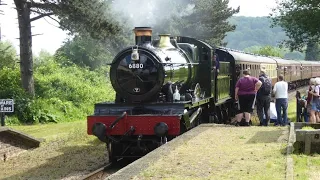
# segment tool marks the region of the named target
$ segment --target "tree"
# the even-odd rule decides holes
[[[42,0],[39,2],[35,2],[32,0],[14,0],[17,12],[20,35],[20,66],[22,86],[29,94],[34,95],[33,65],[32,50],[32,43],[31,22],[35,21],[44,17],[48,17],[58,22],[63,30],[68,30],[72,34],[87,32],[93,37],[98,38],[105,38],[112,34],[116,34],[120,29],[115,21],[113,21],[112,16],[109,12],[109,1],[93,0]],[[58,20],[50,16],[57,15]],[[31,14],[36,16],[32,17],[31,18]]]
[[[193,13],[185,17],[187,23],[182,27],[181,32],[184,35],[192,36],[205,41],[211,44],[218,45],[226,45],[225,43],[223,44],[222,42],[225,37],[227,32],[235,30],[235,25],[232,25],[227,21],[230,17],[239,12],[240,8],[234,9],[228,7],[229,0],[194,0],[193,2],[195,6],[193,10]]]
[[[60,63],[65,66],[69,66],[70,65],[75,64],[81,67],[89,67],[92,71],[102,66],[104,66],[108,63],[111,63],[115,55],[122,49],[133,43],[134,37],[132,30],[123,26],[121,33],[106,39],[101,40],[97,39],[94,39],[87,34],[76,35],[73,39],[70,39],[65,42],[63,46],[58,49],[55,54],[56,60]]]
[[[89,37],[81,36],[77,36],[70,40],[66,41],[63,46],[57,50],[55,56],[57,61],[63,65],[64,66],[68,66],[74,64],[75,64],[81,67],[90,67],[91,70],[93,70],[112,61],[112,58],[110,50],[102,43],[100,41],[93,39]]]
[[[284,53],[281,49],[270,46],[266,46],[262,47],[258,47],[246,48],[245,51],[247,51],[260,55],[268,56],[279,57],[284,58]]]
[[[2,69],[4,67],[8,67],[12,68],[16,66],[17,59],[16,56],[16,51],[13,45],[9,42],[1,42],[0,40],[0,69]]]
[[[305,60],[320,60],[320,48],[318,44],[316,43],[310,42],[307,44],[306,55]]]
[[[284,28],[286,34],[290,39],[283,42],[286,45],[292,50],[296,49],[301,51],[308,43],[316,43],[320,41],[320,28],[319,24],[320,14],[320,1],[312,0],[281,0],[278,4],[277,8],[274,9],[270,17],[272,18],[273,22],[273,26],[278,25]]]

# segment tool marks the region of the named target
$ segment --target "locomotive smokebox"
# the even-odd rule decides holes
[[[151,43],[152,33],[152,28],[150,27],[135,27],[134,31],[135,35],[135,44],[140,46],[141,45],[142,45],[146,43]]]

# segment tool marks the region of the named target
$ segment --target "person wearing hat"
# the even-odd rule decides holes
[[[243,77],[242,77],[237,81],[235,89],[235,100],[237,101],[239,100],[238,105],[239,103],[239,112],[236,116],[237,123],[234,125],[239,126],[241,121],[243,117],[244,114],[246,122],[245,126],[250,126],[251,114],[253,111],[255,100],[256,94],[262,84],[262,82],[258,79],[256,77],[250,76],[250,72],[249,69],[245,69],[247,70],[243,70]]]
[[[259,79],[262,83],[262,85],[260,89],[258,90],[257,95],[257,112],[260,122],[260,126],[268,126],[269,120],[270,122],[270,117],[269,113],[271,98],[272,84],[270,78],[267,76],[265,67],[261,67],[259,78]],[[266,118],[265,119],[263,118],[264,114]]]

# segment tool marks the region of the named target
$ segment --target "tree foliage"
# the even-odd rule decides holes
[[[320,58],[320,48],[319,44],[312,42],[308,42],[306,52],[306,58],[304,59],[309,60],[318,60],[319,62]]]
[[[106,0],[71,0],[73,1],[65,0],[42,0],[39,2],[35,2],[32,0],[14,0],[18,16],[19,29],[20,35],[20,65],[22,86],[29,94],[34,95],[33,65],[32,50],[32,39],[31,22],[35,21],[44,17],[48,17],[58,22],[60,26],[63,30],[68,30],[72,34],[88,33],[95,38],[106,38],[120,31],[120,28],[117,23],[113,20],[112,15],[108,9],[110,2]],[[51,17],[52,15],[56,15],[58,19]]]
[[[94,39],[88,35],[78,35],[73,38],[66,41],[62,47],[57,50],[55,55],[58,62],[65,66],[69,66],[74,64],[83,67],[89,67],[92,71],[102,66],[104,66],[108,63],[111,63],[114,57],[119,50],[133,43],[133,35],[130,31],[131,39],[128,32],[123,32],[122,34],[116,35],[111,38],[100,40]]]
[[[131,43],[132,44],[134,39],[134,35],[132,31],[134,25],[147,26],[149,25],[153,27],[154,37],[161,33],[168,33],[174,35],[183,35],[190,36],[204,40],[213,44],[217,43],[221,43],[227,31],[233,30],[234,26],[229,25],[226,19],[237,11],[227,7],[229,1],[221,0],[211,0],[201,1],[187,0],[189,1],[181,0],[174,1],[168,0],[150,0],[152,1],[142,0],[137,1],[129,0],[118,0],[110,3],[113,10],[112,14],[117,17],[117,20],[122,30],[118,34],[106,39],[101,40],[93,39],[88,35],[82,33],[67,41],[57,52],[58,61],[64,64],[76,64],[82,67],[89,66],[92,70],[111,61],[114,56],[123,48]],[[138,8],[142,4],[146,5],[150,4],[152,12],[152,19],[146,17],[148,13],[150,15],[148,11],[142,11]],[[194,32],[194,29],[199,25],[195,25],[192,18],[195,16],[202,21],[201,32]],[[201,9],[205,8],[205,10],[206,14],[201,14]],[[206,5],[211,5],[213,9],[207,8]],[[129,15],[135,14],[133,18]]]
[[[110,9],[110,2],[106,0],[67,0],[42,0],[42,3],[35,3],[31,0],[30,5],[33,14],[38,15],[37,17],[31,18],[33,19],[54,15],[59,19],[55,19],[59,24],[61,29],[69,31],[70,34],[89,33],[92,37],[97,38],[104,38],[118,33],[121,29],[117,21],[115,21]],[[53,17],[49,17],[53,19]]]
[[[264,46],[262,47],[254,47],[245,49],[245,51],[250,52],[256,54],[267,56],[277,57],[284,58],[284,52],[279,48],[274,47],[270,46]]]
[[[234,9],[228,7],[229,0],[194,0],[193,2],[195,6],[193,13],[185,17],[187,22],[185,27],[182,27],[181,32],[184,35],[192,36],[199,39],[203,40],[213,45],[222,45],[222,40],[226,37],[226,33],[235,30],[235,25],[232,25],[227,21],[230,17],[239,12],[240,8]]]
[[[163,17],[159,21],[155,26],[155,31],[161,33],[169,33],[175,35],[190,36],[204,41],[210,44],[215,45],[225,45],[222,40],[226,37],[226,33],[235,30],[236,26],[229,23],[228,18],[239,12],[239,8],[235,9],[228,7],[229,0],[190,0],[183,2],[172,2],[168,7],[173,10],[169,17]]]
[[[71,66],[65,67],[56,62],[55,58],[51,55],[43,51],[36,59],[37,64],[34,69],[35,87],[35,97],[30,96],[20,87],[20,77],[18,68],[11,68],[5,67],[0,70],[0,99],[15,99],[15,110],[14,114],[10,114],[10,119],[14,119],[18,118],[21,123],[42,123],[54,121],[55,122],[80,120],[85,119],[87,115],[93,113],[93,104],[102,101],[111,101],[114,97],[114,92],[109,81],[105,76],[107,68],[100,68],[94,71],[91,71],[87,68],[83,68],[76,66]]]
[[[296,51],[291,52],[290,49],[285,48],[283,47],[281,48],[273,46],[250,46],[252,47],[245,48],[244,51],[247,52],[264,55],[267,56],[271,56],[278,57],[286,59],[297,60],[301,60],[305,59],[305,55],[300,52]]]
[[[236,29],[232,32],[228,32],[226,38],[224,39],[228,44],[227,46],[234,49],[242,50],[249,47],[254,46],[277,46],[283,40],[289,39],[285,34],[285,33],[281,27],[270,28],[272,21],[266,17],[251,17],[235,16],[228,19],[229,23],[236,26]]]
[[[16,51],[12,43],[8,42],[1,42],[0,40],[0,69],[2,69],[4,67],[12,67],[10,68],[16,67],[16,65],[18,61]]]
[[[320,14],[320,1],[316,0],[282,0],[278,2],[278,7],[273,10],[271,17],[273,21],[273,25],[279,25],[284,28],[287,35],[290,39],[283,42],[292,50],[302,50],[308,42],[315,43],[320,42],[320,28],[319,24]]]
[[[109,49],[108,49],[100,42],[96,40],[89,37],[76,36],[76,37],[71,40],[68,40],[62,47],[58,49],[56,53],[56,57],[58,62],[65,66],[69,66],[75,64],[81,67],[90,67],[91,69],[95,69],[106,63],[112,58]]]
[[[293,59],[304,59],[305,54],[297,51],[290,52],[290,49],[283,47],[279,48],[275,48],[280,45],[282,40],[289,40],[282,28],[278,26],[271,28],[272,21],[267,17],[252,17],[234,16],[229,19],[230,24],[236,25],[236,29],[232,32],[228,32],[226,38],[223,40],[228,43],[227,46],[229,48],[246,51],[253,52],[253,50],[258,50],[262,48],[267,46],[271,46],[280,51],[284,58]]]

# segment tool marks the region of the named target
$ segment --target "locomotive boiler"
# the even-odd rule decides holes
[[[135,28],[136,45],[125,49],[118,53],[111,64],[110,77],[112,85],[117,95],[116,102],[129,103],[158,102],[165,102],[180,101],[181,97],[180,94],[191,88],[192,83],[194,80],[195,70],[198,63],[192,61],[194,59],[179,47],[175,39],[170,39],[170,34],[165,34],[159,35],[160,39],[156,41],[151,42],[152,34],[152,28],[140,27],[142,28]],[[189,48],[193,51],[195,47],[190,46]],[[191,98],[190,94],[186,99]]]

